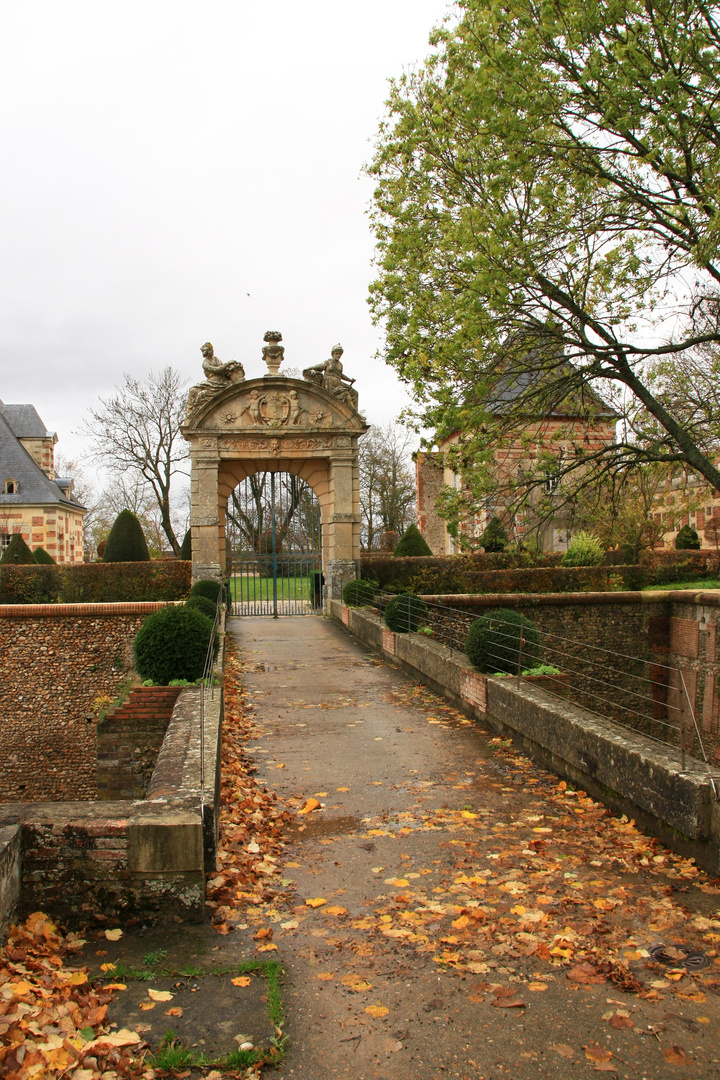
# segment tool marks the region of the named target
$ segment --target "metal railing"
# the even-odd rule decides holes
[[[205,711],[206,695],[209,688],[210,700],[214,700],[216,646],[222,621],[225,603],[224,589],[221,588],[218,594],[214,619],[205,659],[203,670],[199,685],[200,689],[200,789],[201,811],[204,812],[205,800]]]
[[[540,664],[556,669],[538,676],[543,689],[565,700],[569,699],[600,718],[612,721],[679,750],[681,771],[686,769],[686,754],[697,754],[705,764],[716,800],[719,793],[684,671],[675,666],[605,648],[536,627],[533,622],[520,612],[518,621],[509,621],[490,613],[483,614],[405,594],[406,602],[395,606],[395,625],[403,632],[417,632],[433,638],[450,652],[466,654],[466,640],[471,624],[480,618],[491,620],[493,628],[491,643],[484,651],[486,674],[520,677]],[[382,616],[393,597],[377,589],[375,602]]]

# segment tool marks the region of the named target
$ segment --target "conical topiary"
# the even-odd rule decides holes
[[[487,553],[494,553],[503,551],[509,541],[508,535],[499,518],[493,517],[488,523],[479,540],[480,545]]]
[[[192,557],[191,529],[188,527],[181,546],[180,555],[180,559],[190,561]]]
[[[130,511],[126,509],[120,512],[113,525],[108,537],[103,558],[103,562],[124,562],[149,561],[150,557],[146,541],[138,518]]]
[[[34,549],[33,553],[34,561],[38,564],[55,564],[55,559],[41,546]]]
[[[679,531],[675,539],[675,548],[678,550],[697,550],[701,549],[701,543],[698,533],[688,525],[684,525]]]
[[[410,524],[393,552],[393,557],[414,556],[432,556],[432,551],[415,524]]]
[[[5,564],[34,564],[35,560],[32,552],[20,534],[14,534],[1,559],[0,563]]]

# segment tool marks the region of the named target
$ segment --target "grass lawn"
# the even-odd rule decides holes
[[[717,578],[708,578],[704,579],[693,579],[686,581],[647,586],[642,591],[687,590],[699,591],[712,590],[720,590],[720,580]]]
[[[242,576],[231,578],[230,585],[231,598],[233,602],[272,601],[273,597],[273,583],[272,578],[256,576]],[[283,600],[312,600],[313,592],[313,578],[303,574],[302,576],[277,577],[277,598]]]

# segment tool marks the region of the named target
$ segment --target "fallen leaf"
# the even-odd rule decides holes
[[[347,914],[347,908],[337,905],[332,905],[325,908],[324,914],[329,914],[335,916],[339,916]]]
[[[257,951],[260,952],[273,951],[277,950],[278,946],[274,943],[271,943],[263,945],[257,947]]]
[[[315,908],[325,905],[328,902],[327,899],[320,897],[310,898],[305,900],[305,904],[310,907]]]
[[[634,1028],[635,1024],[632,1018],[619,1015],[614,1015],[609,1021],[609,1026],[614,1029],[618,1030]]]
[[[685,1064],[689,1061],[688,1056],[682,1046],[675,1044],[663,1051],[666,1062],[673,1064]]]
[[[181,1017],[183,1014],[183,1009],[180,1007],[173,1007],[166,1011],[165,1015],[170,1016],[177,1017]]]
[[[123,935],[122,929],[117,928],[115,929],[109,929],[104,931],[104,935],[108,941],[116,941],[120,939]]]
[[[390,878],[385,880],[385,884],[387,884],[400,888],[409,886],[409,881],[404,878]]]
[[[382,1046],[384,1052],[388,1054],[397,1052],[403,1049],[402,1041],[389,1038],[383,1041]]]
[[[308,798],[298,812],[299,815],[304,815],[320,808],[321,804],[316,798]]]
[[[560,1056],[564,1058],[570,1059],[574,1057],[574,1052],[572,1048],[566,1044],[551,1044],[550,1048],[556,1052]]]
[[[585,1055],[587,1059],[595,1063],[609,1062],[613,1055],[611,1051],[598,1046],[591,1046],[589,1047],[585,1047]]]
[[[607,982],[606,976],[598,972],[596,968],[591,964],[587,962],[583,962],[575,965],[566,972],[566,978],[570,981],[583,985],[595,985]]]
[[[387,1007],[380,1005],[370,1005],[365,1008],[365,1013],[376,1018],[382,1018],[389,1014],[389,1010]]]
[[[491,1004],[496,1007],[501,1008],[522,1008],[526,1007],[524,1002],[522,1000],[514,998],[496,998]]]
[[[329,981],[334,979],[334,972],[322,972],[318,973],[316,977],[321,981]]]
[[[140,1005],[140,1009],[144,1011],[149,1011],[155,1008],[156,1006],[154,1002],[141,1002]]]
[[[89,980],[85,971],[73,971],[69,980],[70,985],[75,986],[84,985]]]
[[[544,991],[548,989],[548,984],[541,982],[530,982],[527,987],[529,991],[536,992],[540,992]]]
[[[102,971],[107,973],[110,972],[114,972],[116,969],[116,964],[107,962],[109,963],[104,963],[99,967]]]
[[[232,979],[231,982],[234,985],[240,987],[245,987],[251,984],[251,978],[247,976],[239,976]]]
[[[117,983],[106,984],[104,987],[105,990],[121,991],[125,991],[127,988],[126,984],[121,983],[117,982]]]
[[[119,1047],[137,1044],[142,1040],[139,1034],[128,1029],[121,1029],[116,1032],[109,1034],[102,1035],[85,1046],[84,1050],[103,1044],[108,1044],[112,1046]]]
[[[346,792],[350,790],[350,788],[348,787],[340,787],[336,788],[337,793],[338,792]]]
[[[174,996],[172,992],[152,989],[148,989],[148,995],[153,1001],[160,1002],[164,1002],[172,1000]]]

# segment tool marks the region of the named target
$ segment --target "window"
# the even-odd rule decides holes
[[[12,495],[18,493],[18,483],[13,479],[9,478],[4,481],[3,490],[4,494]]]
[[[4,552],[9,545],[11,538],[10,534],[6,532],[0,532],[0,553]]]
[[[556,491],[559,485],[559,478],[556,474],[546,473],[546,476],[544,486],[545,493],[551,494]]]

